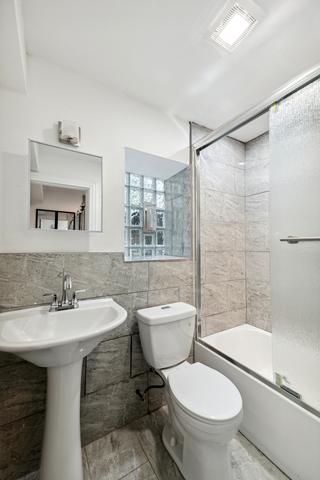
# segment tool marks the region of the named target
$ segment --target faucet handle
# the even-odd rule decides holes
[[[57,306],[58,308],[57,294],[51,292],[43,294],[44,297],[49,296],[53,297],[52,298],[52,302],[50,306],[50,310],[48,311],[53,311]]]
[[[86,289],[78,289],[80,290],[75,290],[72,297],[72,302],[75,308],[77,308],[79,306],[79,302],[77,296],[79,293],[83,293],[86,292]]]
[[[49,296],[51,296],[54,302],[57,301],[57,294],[52,292],[50,292],[43,294],[44,297]]]

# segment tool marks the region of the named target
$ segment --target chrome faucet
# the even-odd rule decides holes
[[[72,291],[72,279],[70,274],[64,272],[63,269],[62,282],[62,291],[61,298],[58,302],[57,293],[47,293],[43,296],[52,296],[52,302],[49,308],[49,312],[78,308],[79,306],[79,302],[77,296],[78,293],[82,293],[86,291],[85,289]]]
[[[63,271],[62,291],[61,302],[61,306],[65,307],[69,306],[71,301],[72,301],[72,295],[71,291],[72,287],[72,282],[71,275],[66,273]]]

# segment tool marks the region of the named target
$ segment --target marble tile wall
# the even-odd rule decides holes
[[[245,144],[228,137],[222,139],[201,152],[200,166],[201,204],[201,237],[202,253],[201,263],[203,335],[209,335],[247,322],[260,328],[271,331],[270,300],[270,250],[269,227],[269,137],[267,133]]]
[[[159,383],[155,375],[149,373],[142,354],[135,313],[139,308],[177,301],[193,302],[192,262],[187,260],[164,262],[136,262],[124,263],[122,253],[28,253],[22,254],[0,254],[0,310],[4,311],[13,308],[45,303],[43,294],[52,291],[60,292],[63,268],[72,275],[74,289],[86,288],[84,298],[99,296],[111,296],[128,311],[128,318],[122,326],[108,334],[104,340],[84,361],[81,409],[82,444],[87,444],[159,407],[165,401],[161,390],[152,390],[146,402],[142,402],[135,393],[136,389],[144,390],[149,384]],[[0,480],[14,480],[38,468],[42,436],[45,405],[46,375],[45,370],[34,366],[12,355],[0,353]]]
[[[270,331],[272,327],[271,322],[270,277],[270,249],[269,226],[269,209],[270,197],[269,174],[270,163],[269,142],[269,134],[265,133],[246,144],[246,157],[245,180],[246,193],[245,200],[246,228],[246,292],[247,314],[247,322],[257,327]]]
[[[202,246],[201,263],[202,301],[202,335],[208,335],[244,323],[246,319],[245,244],[245,148],[244,144],[231,138],[227,137],[220,140],[201,152],[200,165],[201,207],[201,242]]]

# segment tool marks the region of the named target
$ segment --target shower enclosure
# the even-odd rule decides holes
[[[245,400],[245,416],[243,431],[293,479],[316,480],[319,474],[320,430],[320,89],[319,68],[315,68],[279,91],[267,101],[241,117],[194,143],[195,192],[196,210],[195,246],[197,263],[196,298],[199,313],[196,349],[197,358],[229,375],[238,386]]]

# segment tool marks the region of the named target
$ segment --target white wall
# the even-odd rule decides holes
[[[28,95],[0,90],[0,131],[1,159],[3,171],[0,185],[5,201],[1,205],[3,218],[1,225],[0,252],[55,251],[123,251],[123,196],[124,150],[126,146],[165,157],[172,157],[175,153],[188,145],[188,126],[186,122],[180,122],[164,113],[133,100],[126,96],[106,88],[100,84],[35,58],[28,58]],[[81,151],[103,156],[103,184],[104,190],[103,217],[104,233],[72,232],[43,232],[29,229],[28,206],[29,199],[28,172],[28,138],[57,145],[57,122],[62,119],[70,119],[78,121],[82,128],[82,138]]]
[[[23,21],[21,7],[21,0],[1,0],[0,4],[0,84],[1,88],[6,88],[21,92],[26,92],[27,83],[26,72],[26,53],[24,37]]]

